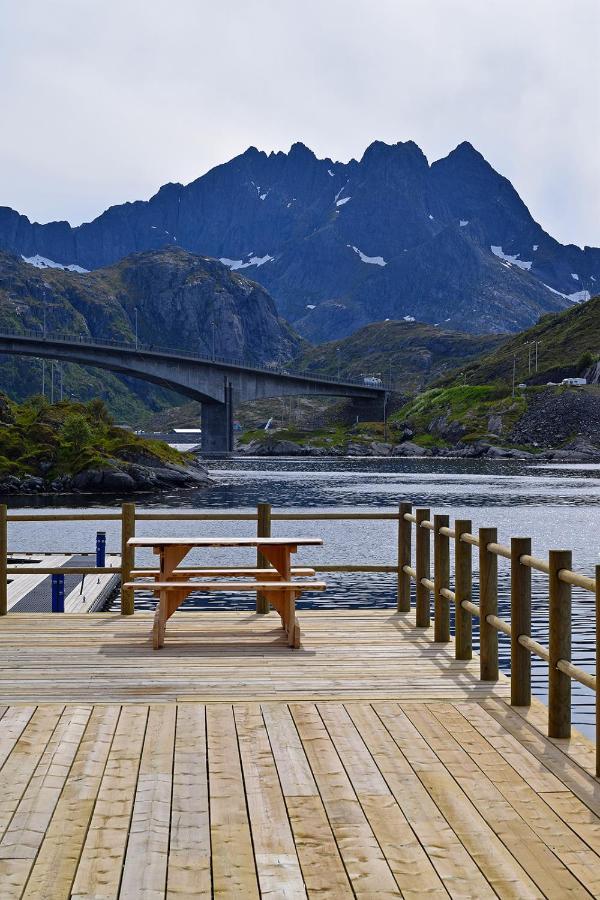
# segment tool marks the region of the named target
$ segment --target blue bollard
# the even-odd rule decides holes
[[[98,531],[96,535],[96,567],[105,567],[106,549],[106,533],[103,531]]]
[[[58,574],[52,574],[52,612],[60,613],[64,613],[64,601],[65,597],[64,584],[64,575]]]

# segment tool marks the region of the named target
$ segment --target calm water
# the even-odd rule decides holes
[[[289,510],[385,511],[395,509],[402,499],[457,518],[473,519],[473,527],[497,526],[501,543],[518,534],[532,537],[534,555],[544,556],[550,548],[572,548],[574,569],[591,575],[600,559],[600,465],[550,466],[520,462],[460,460],[288,459],[246,459],[215,461],[209,465],[216,482],[212,489],[137,500],[138,507],[155,511],[181,509],[250,510],[261,500]],[[273,534],[318,534],[324,538],[324,547],[303,550],[297,557],[299,564],[396,563],[396,522],[333,522],[321,521],[273,523]],[[338,607],[395,606],[395,577],[390,575],[327,575],[328,592],[300,601],[299,606]],[[92,550],[98,523],[77,522],[52,525],[15,523],[10,526],[10,548],[14,550]],[[573,588],[573,659],[584,668],[594,672],[594,595]],[[254,522],[169,523],[145,522],[139,525],[138,534],[186,534],[192,528],[198,534],[253,534]],[[547,580],[533,572],[533,637],[547,645]],[[574,684],[574,722],[591,735],[594,710],[591,692]],[[27,507],[109,510],[102,499],[81,505],[81,497],[65,498],[30,498]],[[211,551],[210,563],[251,564],[252,552]],[[500,559],[500,615],[509,620],[508,561]],[[546,701],[547,666],[533,659],[535,695]],[[108,550],[119,551],[118,522],[105,522]],[[500,635],[501,663],[504,672],[510,671],[508,639]],[[202,599],[190,597],[188,607],[203,607]],[[229,602],[224,594],[210,604],[212,608]],[[138,599],[140,608],[153,606],[151,597]],[[152,557],[139,554],[138,563],[150,562]],[[190,560],[204,561],[198,551]],[[15,512],[18,505],[8,500]]]

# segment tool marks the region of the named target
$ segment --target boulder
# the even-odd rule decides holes
[[[404,441],[403,443],[393,446],[391,452],[391,456],[410,457],[431,456],[431,451],[416,444],[410,441]]]
[[[378,456],[389,456],[392,450],[392,444],[378,441],[373,441],[369,446],[371,451],[373,455]]]

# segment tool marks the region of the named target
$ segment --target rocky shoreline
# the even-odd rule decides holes
[[[350,441],[342,447],[327,447],[296,443],[289,440],[252,441],[245,445],[238,446],[237,451],[240,455],[259,456],[353,457],[410,458],[424,457],[441,458],[478,458],[494,460],[508,459],[535,460],[547,462],[600,462],[600,449],[585,438],[577,438],[559,448],[543,449],[536,453],[518,448],[505,448],[482,441],[467,443],[459,442],[449,448],[441,447],[425,448],[409,440],[396,444],[378,441],[360,442]]]
[[[51,480],[32,475],[5,475],[0,478],[0,495],[70,494],[74,493],[89,494],[128,494],[208,487],[214,482],[200,462],[193,461],[186,466],[165,462],[161,466],[115,460],[114,465],[101,468],[86,469],[74,475],[62,475]]]

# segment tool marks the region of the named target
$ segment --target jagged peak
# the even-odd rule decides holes
[[[375,160],[378,161],[385,158],[403,160],[409,159],[418,163],[428,165],[427,158],[419,146],[412,140],[390,144],[377,140],[374,141],[366,148],[360,161],[361,164]]]
[[[495,171],[491,165],[485,158],[482,153],[475,148],[469,141],[465,140],[456,146],[447,156],[435,161],[431,166],[437,166],[441,164],[454,163],[458,163],[462,165],[476,164],[485,166],[489,170]]]
[[[316,159],[316,156],[312,150],[300,141],[292,143],[288,156],[298,156],[302,155],[308,157],[312,159]]]

